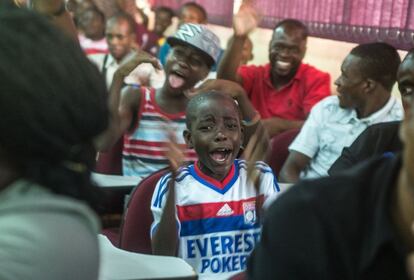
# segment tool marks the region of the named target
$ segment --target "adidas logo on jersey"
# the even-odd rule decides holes
[[[226,202],[226,204],[222,206],[220,210],[218,211],[216,215],[219,216],[229,216],[233,214],[234,212],[228,204]]]

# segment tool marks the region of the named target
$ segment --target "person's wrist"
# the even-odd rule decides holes
[[[249,118],[244,118],[242,121],[243,126],[248,127],[254,126],[254,125],[258,124],[261,119],[260,113],[257,111],[255,111],[253,116]]]
[[[247,36],[247,34],[243,32],[237,32],[235,29],[234,32],[234,39],[237,40],[246,40]]]

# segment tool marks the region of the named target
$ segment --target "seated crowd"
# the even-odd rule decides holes
[[[200,279],[227,279],[239,275],[247,279],[413,279],[414,262],[409,261],[414,248],[414,102],[412,95],[414,84],[414,50],[409,51],[402,61],[396,49],[385,42],[362,43],[352,49],[340,66],[341,74],[335,81],[337,93],[331,94],[330,75],[302,61],[306,53],[308,29],[301,21],[286,18],[275,25],[269,44],[268,63],[261,65],[246,65],[253,57],[253,45],[248,35],[259,25],[259,15],[249,3],[243,4],[233,20],[233,34],[223,51],[218,36],[209,29],[207,11],[195,2],[184,3],[178,11],[178,26],[171,36],[164,35],[171,26],[176,13],[167,6],[154,9],[155,21],[151,31],[147,25],[148,18],[143,12],[124,3],[113,13],[104,12],[91,0],[32,0],[29,9],[15,5],[20,1],[0,0],[0,91],[0,104],[4,117],[0,121],[3,132],[0,140],[0,246],[0,279],[98,279],[99,253],[97,238],[100,228],[97,215],[103,211],[102,195],[91,181],[90,176],[100,154],[111,150],[117,142],[122,145],[122,175],[143,179],[162,169],[168,169],[155,186],[151,201],[153,221],[149,232],[153,254],[180,257],[190,264]],[[299,131],[289,147],[289,154],[279,174],[266,161],[278,156],[268,149],[270,140],[292,130]],[[402,103],[390,93],[396,81],[401,95]],[[69,2],[72,6],[70,12],[64,8]],[[52,259],[55,265],[50,268],[48,261]],[[61,242],[62,237],[71,243]]]

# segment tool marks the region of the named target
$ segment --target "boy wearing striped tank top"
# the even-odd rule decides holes
[[[112,116],[109,128],[97,141],[98,150],[105,150],[111,147],[120,137],[124,136],[123,161],[123,175],[145,177],[157,170],[168,166],[168,160],[165,154],[167,150],[168,137],[165,132],[166,128],[173,130],[176,136],[177,141],[183,148],[185,144],[182,134],[185,127],[185,110],[188,100],[186,93],[190,92],[197,83],[206,78],[212,66],[216,63],[220,48],[218,37],[204,26],[193,24],[183,24],[172,37],[167,38],[167,42],[172,46],[172,50],[167,60],[165,67],[166,80],[160,89],[149,89],[130,86],[124,88],[120,94],[124,79],[138,64],[148,62],[159,68],[157,60],[144,52],[140,52],[129,60],[116,71],[110,91],[109,103]],[[186,161],[195,161],[195,153],[188,149]]]
[[[207,91],[198,94],[189,101],[187,108],[187,128],[183,134],[188,146],[195,149],[198,159],[195,163],[178,168],[184,155],[180,153],[179,148],[172,143],[169,155],[171,172],[162,177],[155,188],[151,204],[154,220],[151,231],[153,254],[179,256],[189,263],[199,275],[199,279],[225,279],[244,270],[246,266],[246,261],[260,236],[261,226],[259,221],[261,205],[268,196],[280,191],[271,169],[265,163],[254,160],[259,154],[249,152],[250,147],[259,148],[267,142],[256,134],[245,150],[250,155],[251,165],[244,160],[236,159],[244,136],[244,127],[253,127],[259,132],[265,132],[258,118],[253,118],[242,127],[239,109],[227,92]],[[250,108],[243,107],[240,111],[245,111]]]

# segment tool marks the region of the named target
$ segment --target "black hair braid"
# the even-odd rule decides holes
[[[107,94],[104,81],[98,71],[85,57],[79,46],[53,28],[46,20],[35,14],[24,9],[8,9],[4,12],[0,12],[0,90],[0,110],[2,114],[0,121],[0,149],[4,150],[8,157],[19,169],[23,177],[41,184],[56,193],[70,196],[91,202],[93,198],[93,191],[90,181],[90,169],[94,163],[94,151],[92,139],[106,128],[108,119]]]

